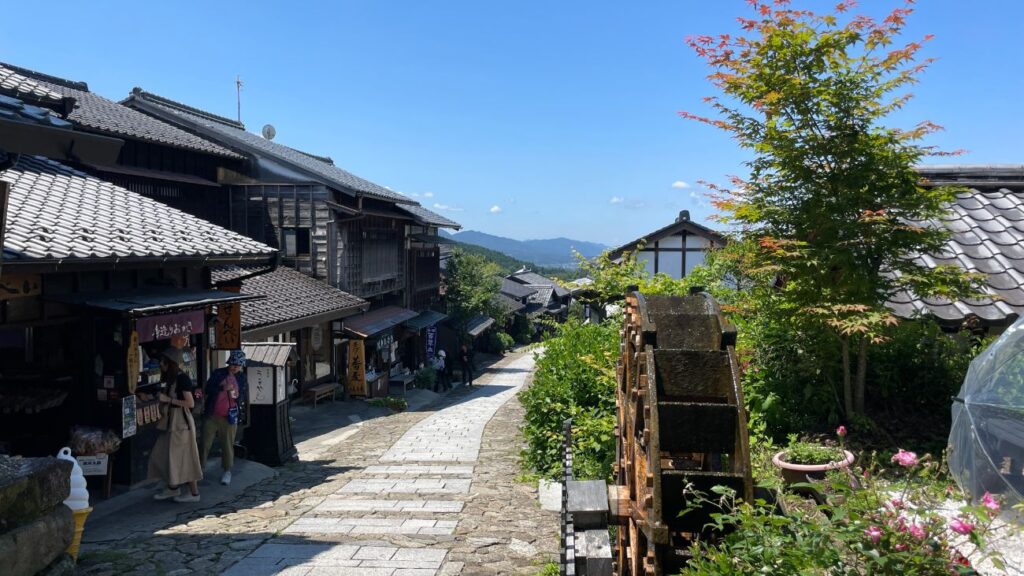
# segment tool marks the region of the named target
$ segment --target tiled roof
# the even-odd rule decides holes
[[[525,298],[537,292],[537,290],[520,283],[503,277],[500,292],[514,298]]]
[[[451,228],[457,230],[461,228],[460,224],[439,214],[433,212],[421,206],[413,205],[399,205],[398,208],[414,216],[417,220],[432,226],[436,226],[442,228]]]
[[[107,134],[132,138],[173,147],[213,154],[225,157],[240,159],[240,155],[219,145],[89,91],[87,84],[58,78],[7,64],[0,64],[4,68],[32,80],[36,85],[53,94],[57,94],[75,99],[75,106],[66,118],[79,126]]]
[[[20,99],[0,94],[0,119],[19,121],[65,129],[72,129],[73,125],[62,119],[51,110],[28,104]]]
[[[539,304],[546,307],[552,299],[553,287],[549,286],[528,286],[536,290],[536,292],[530,295],[528,299],[529,303]]]
[[[499,293],[492,296],[492,301],[498,306],[510,313],[518,312],[526,308],[526,305],[517,300],[510,297],[503,293]]]
[[[227,258],[268,257],[276,253],[273,248],[115,185],[41,157],[21,156],[16,165],[0,173],[0,179],[11,183],[3,257],[17,260],[155,257],[222,257]]]
[[[936,299],[921,299],[906,293],[894,296],[888,305],[898,316],[908,318],[923,315],[933,316],[942,321],[959,322],[971,316],[987,324],[1008,324],[1024,312],[1024,167],[1017,167],[1017,174],[1012,182],[1004,178],[985,183],[992,171],[977,174],[959,175],[947,172],[967,167],[950,167],[942,180],[943,171],[936,167],[920,170],[932,183],[941,184],[969,181],[976,186],[958,195],[947,215],[939,221],[917,223],[944,227],[952,233],[943,253],[918,256],[916,261],[927,266],[956,265],[968,271],[985,275],[984,293],[991,295],[992,299],[950,302]]]
[[[306,318],[323,316],[337,313],[336,319],[363,310],[369,306],[368,302],[291,268],[280,267],[273,271],[244,280],[242,286],[242,291],[247,294],[266,296],[265,299],[243,303],[241,313],[242,327],[245,331]]]
[[[569,291],[562,287],[555,281],[531,271],[522,271],[512,274],[509,278],[522,284],[537,286],[548,286],[553,287],[556,295],[560,298],[568,295]]]
[[[68,98],[62,94],[4,65],[0,64],[0,91],[16,97],[25,98],[33,101],[46,102],[53,105],[64,106],[67,102]]]
[[[193,128],[230,146],[269,156],[322,180],[326,184],[363,194],[368,197],[400,203],[417,204],[414,200],[357,176],[321,159],[246,131],[243,124],[146,92],[136,87],[125,103],[159,115],[169,121],[175,121]]]

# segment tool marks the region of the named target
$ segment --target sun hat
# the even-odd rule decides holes
[[[233,350],[230,354],[227,360],[226,364],[240,366],[244,367],[246,364],[246,358],[244,353],[240,350]]]

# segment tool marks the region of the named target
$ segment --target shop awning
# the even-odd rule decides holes
[[[467,324],[467,333],[474,338],[478,336],[494,324],[495,320],[487,316],[479,315],[469,320]]]
[[[417,312],[397,306],[389,306],[375,310],[372,310],[362,315],[348,318],[344,321],[345,330],[359,337],[366,338],[382,332],[418,316]]]
[[[408,328],[418,331],[434,325],[448,317],[446,314],[439,312],[429,310],[421,313],[414,318],[405,322],[403,325]]]
[[[121,293],[80,293],[64,295],[51,295],[46,298],[51,301],[121,312],[136,316],[199,308],[220,303],[239,302],[260,299],[261,296],[213,290],[156,289]]]

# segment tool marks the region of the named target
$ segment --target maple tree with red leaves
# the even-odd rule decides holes
[[[949,236],[943,229],[927,224],[943,216],[958,190],[948,187],[923,187],[914,167],[923,158],[945,153],[920,142],[941,127],[927,120],[905,130],[884,125],[888,115],[904,107],[913,95],[906,91],[933,60],[917,58],[929,35],[919,41],[897,42],[913,9],[911,0],[893,9],[882,19],[848,13],[856,6],[854,0],[842,0],[828,14],[793,8],[788,0],[747,0],[754,17],[737,19],[744,35],[694,36],[686,42],[712,69],[707,78],[722,94],[703,99],[715,112],[710,115],[680,112],[682,117],[722,129],[753,154],[746,178],[735,178],[730,186],[710,186],[722,220],[739,225],[741,239],[757,247],[756,272],[770,274],[772,299],[808,321],[826,323],[841,341],[843,373],[843,408],[847,415],[864,413],[868,345],[883,340],[887,329],[898,322],[885,304],[898,293],[949,300],[978,296],[978,278],[953,265],[933,267],[914,255],[939,253]],[[856,372],[853,376],[851,352],[856,354]]]

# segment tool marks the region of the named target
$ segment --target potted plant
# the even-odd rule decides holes
[[[836,430],[839,441],[838,447],[809,442],[797,441],[795,435],[790,437],[790,443],[786,449],[775,454],[772,460],[773,464],[781,470],[783,478],[787,485],[805,482],[809,480],[823,480],[828,470],[838,470],[847,468],[853,463],[855,458],[853,453],[845,449],[844,442],[846,431],[845,427],[841,426]]]

